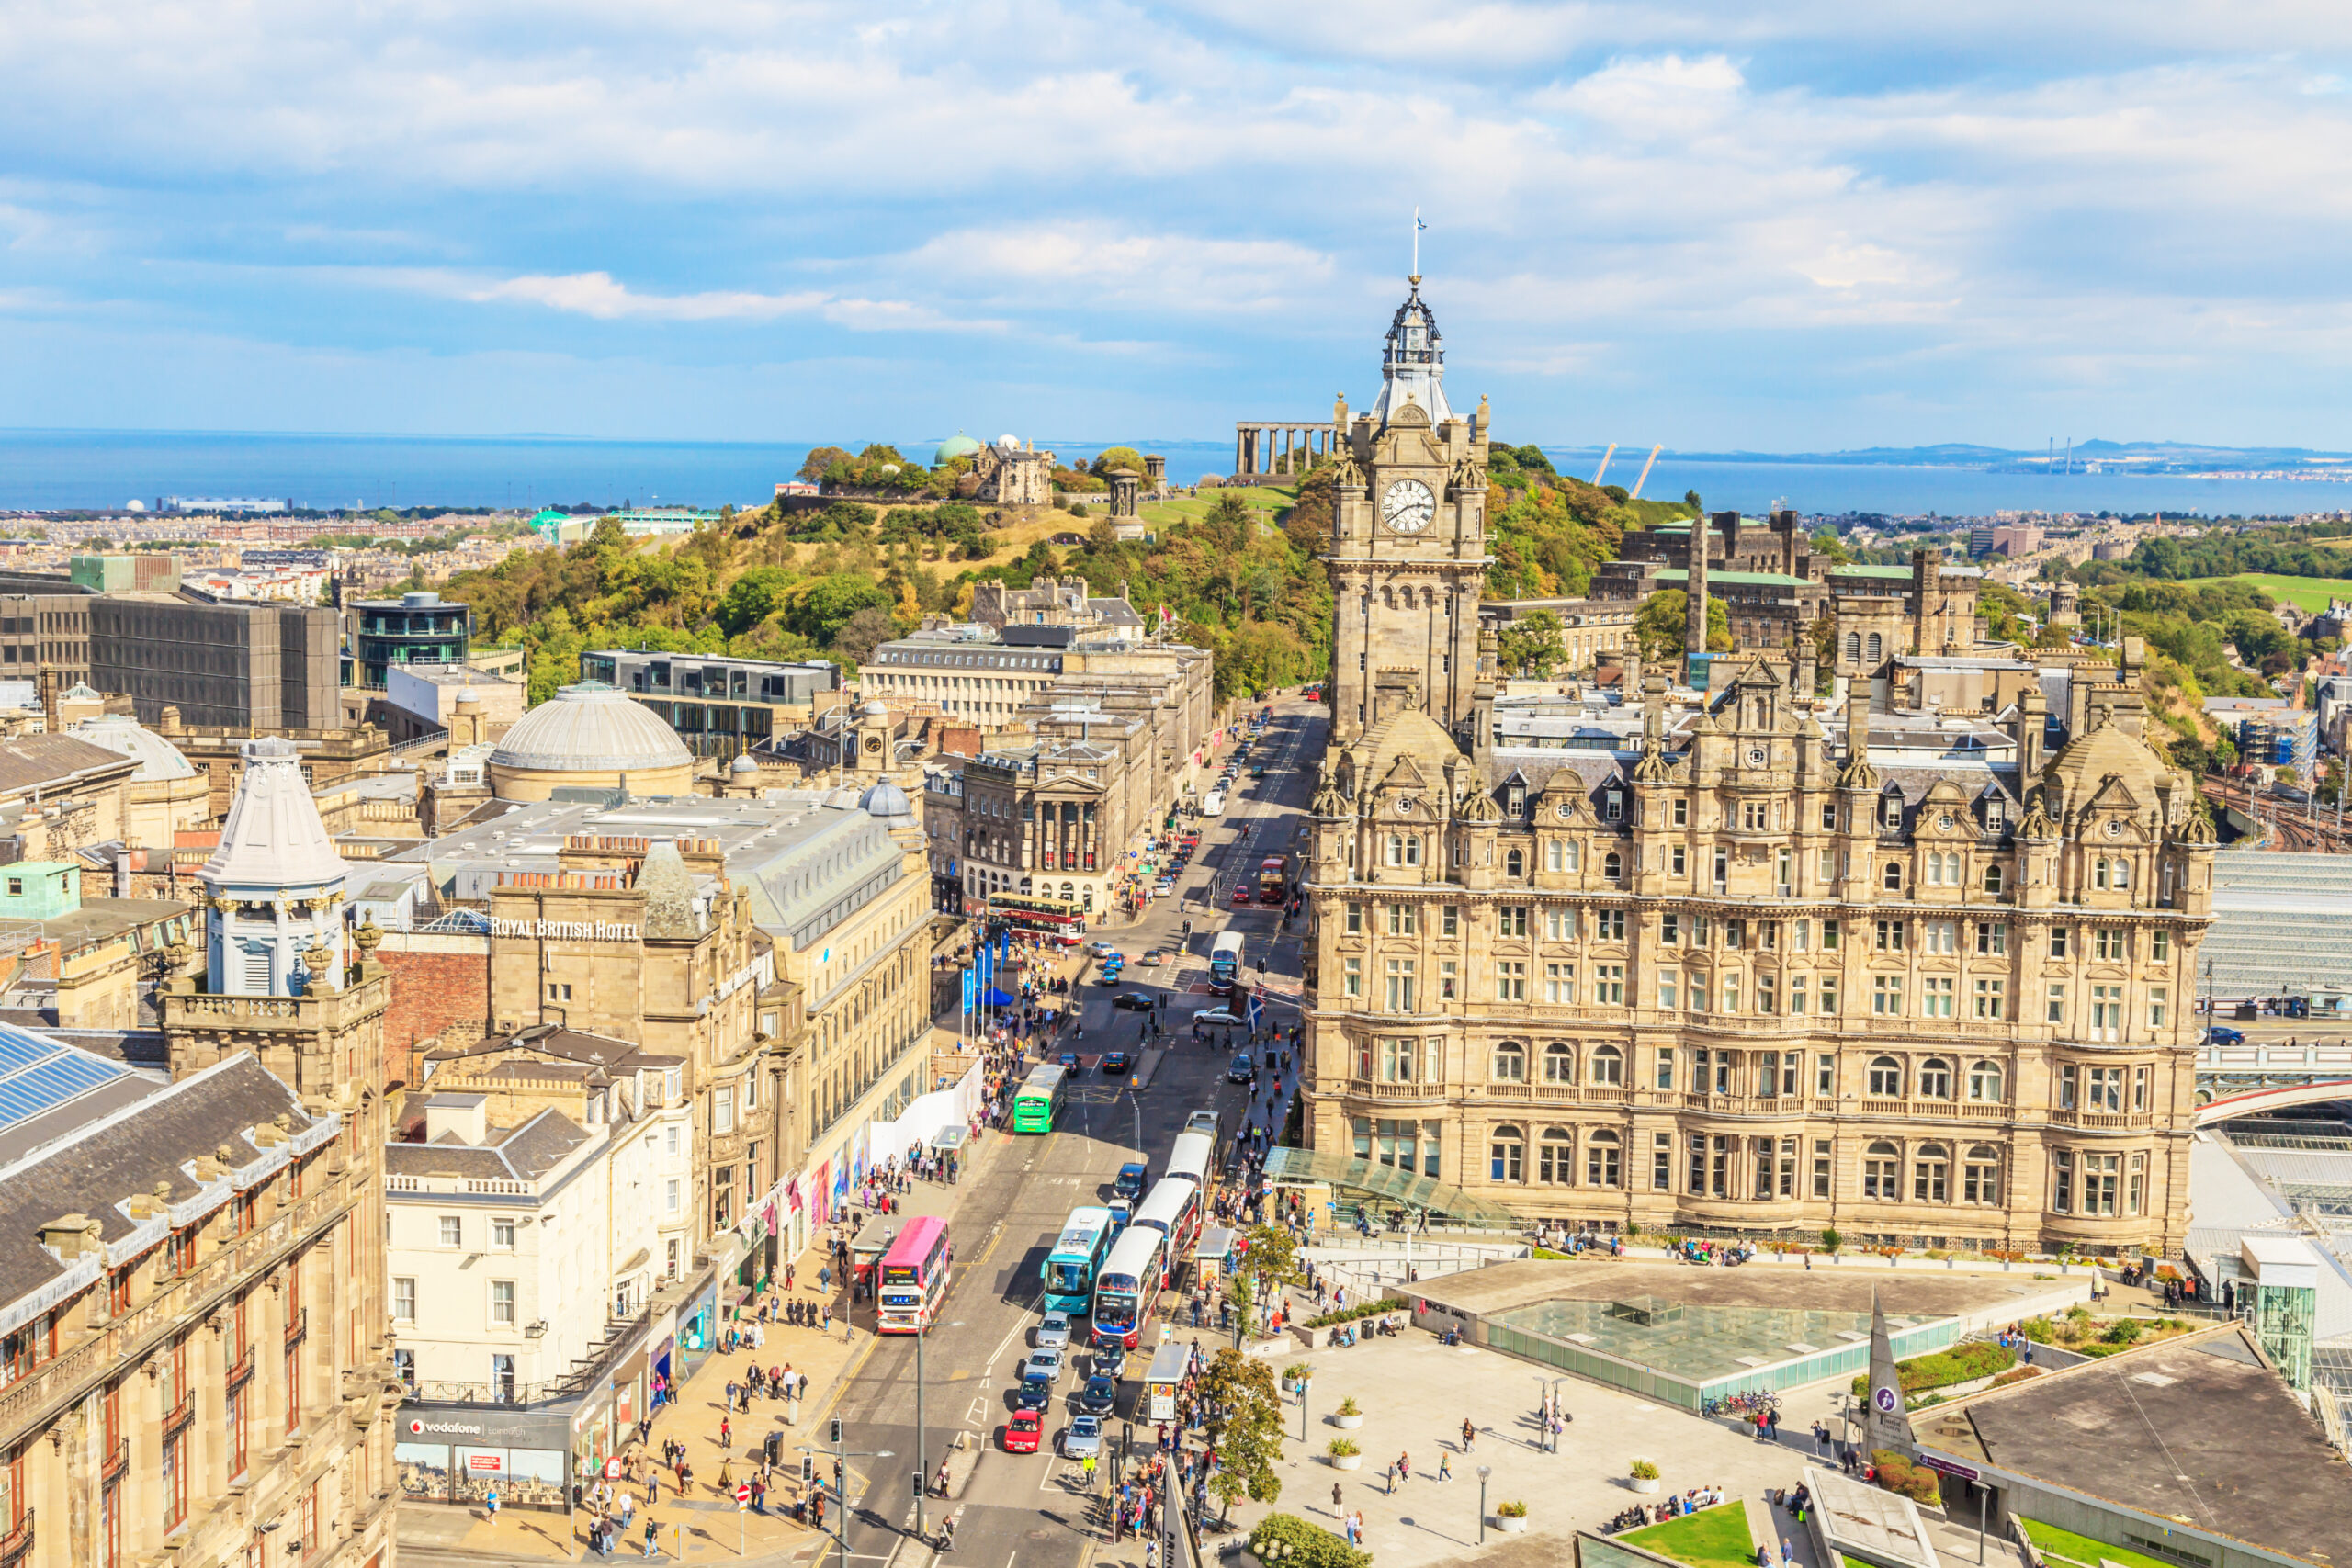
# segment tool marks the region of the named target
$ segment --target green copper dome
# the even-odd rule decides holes
[[[934,466],[960,457],[968,457],[978,453],[982,444],[959,430],[957,434],[942,444],[935,453]]]

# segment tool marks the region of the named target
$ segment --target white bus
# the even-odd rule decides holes
[[[1210,1171],[1216,1156],[1216,1140],[1205,1134],[1188,1133],[1179,1135],[1173,1142],[1162,1178],[1182,1178],[1191,1180],[1204,1190],[1208,1188]]]
[[[1199,1232],[1201,1210],[1201,1189],[1192,1180],[1177,1177],[1165,1177],[1156,1183],[1131,1222],[1130,1229],[1157,1231],[1167,1238],[1168,1248],[1162,1259],[1162,1268],[1171,1276],[1191,1252]]]
[[[1091,1322],[1094,1342],[1098,1347],[1116,1343],[1129,1349],[1136,1347],[1142,1323],[1155,1303],[1165,1276],[1162,1256],[1166,1239],[1159,1231],[1130,1225],[1118,1238],[1097,1275]]]
[[[1237,984],[1243,953],[1243,939],[1240,931],[1232,928],[1218,932],[1213,941],[1210,955],[1209,976],[1211,987],[1219,993],[1229,993]]]

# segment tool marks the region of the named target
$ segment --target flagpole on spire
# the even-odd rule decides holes
[[[1419,259],[1419,235],[1425,226],[1420,220],[1417,205],[1413,212],[1412,254],[1412,265],[1408,281],[1416,287],[1420,280]]]

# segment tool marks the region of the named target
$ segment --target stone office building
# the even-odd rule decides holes
[[[2208,922],[2215,837],[2192,785],[2145,737],[2132,649],[2118,680],[2086,685],[2054,749],[2038,686],[2004,716],[2011,743],[1996,751],[1900,765],[1874,749],[1868,686],[1825,705],[1800,689],[1795,662],[1749,661],[1709,695],[1676,707],[1654,673],[1635,740],[1591,749],[1524,747],[1498,717],[1488,639],[1469,689],[1450,699],[1442,670],[1338,666],[1334,711],[1366,718],[1336,742],[1312,805],[1306,1138],[1325,1155],[1410,1171],[1526,1213],[1572,1221],[1984,1247],[2177,1252],[2186,1234],[2197,950]],[[1392,474],[1374,430],[1352,503],[1382,518],[1381,570],[1444,579],[1455,550],[1418,519],[1419,493],[1384,499],[1403,478],[1427,485],[1418,423],[1393,432],[1409,461]],[[1347,594],[1340,611],[1371,649],[1425,640],[1427,608]],[[1342,532],[1335,557],[1374,553]]]

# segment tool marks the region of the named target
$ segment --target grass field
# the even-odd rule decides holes
[[[1754,1562],[1755,1548],[1743,1503],[1736,1498],[1722,1505],[1660,1524],[1626,1532],[1617,1539],[1697,1568],[1746,1568]]]
[[[2242,573],[2222,581],[2248,582],[2278,600],[2292,604],[2307,614],[2314,614],[2325,609],[2331,598],[2352,599],[2352,580],[2307,578],[2267,574]]]
[[[2106,1544],[2030,1518],[2021,1520],[2029,1535],[2052,1568],[2099,1568],[2103,1561],[2119,1564],[2120,1568],[2177,1568],[2152,1557],[2126,1548]]]
[[[1148,524],[1162,525],[1202,518],[1222,495],[1236,495],[1254,508],[1269,512],[1289,507],[1296,502],[1296,487],[1251,486],[1203,491],[1192,497],[1176,497],[1162,502],[1147,502],[1138,507],[1139,519]]]

